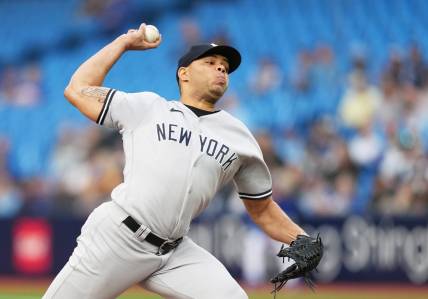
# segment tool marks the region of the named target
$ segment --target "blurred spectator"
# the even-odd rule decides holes
[[[201,43],[201,36],[200,29],[196,21],[189,17],[188,18],[182,19],[180,22],[180,29],[182,37],[182,40],[184,44],[185,51],[193,45],[200,43]]]
[[[351,212],[351,208],[352,204],[355,199],[355,177],[349,172],[342,172],[335,178],[334,183],[334,188],[331,198],[330,215],[339,216],[346,216]]]
[[[352,68],[349,77],[353,76],[355,74],[367,78],[367,54],[365,48],[365,47],[360,45],[355,49],[352,50],[351,55]]]
[[[253,72],[249,82],[251,91],[252,90],[258,95],[264,95],[268,93],[277,89],[281,84],[283,75],[281,70],[277,63],[270,57],[265,56],[260,59],[257,66],[256,70]]]
[[[108,2],[109,1],[99,0],[85,0],[87,1],[83,1],[83,11],[87,14],[91,16],[95,16],[100,15],[105,8]]]
[[[401,90],[398,90],[390,78],[383,78],[381,85],[382,95],[379,110],[382,112],[378,114],[378,120],[380,124],[385,130],[388,135],[392,132],[397,124],[397,116],[401,114],[403,109],[404,104],[402,98]]]
[[[391,142],[388,148],[385,153],[384,157],[380,166],[380,178],[383,182],[385,186],[389,186],[394,187],[395,181],[405,176],[411,171],[412,167],[412,156],[416,155],[417,147],[416,143],[417,141],[415,135],[408,131],[403,130],[400,132],[396,132],[398,133],[395,140],[391,140]]]
[[[280,167],[284,164],[283,163],[281,159],[277,154],[275,150],[273,142],[272,137],[269,133],[270,132],[262,131],[255,135],[255,137],[261,149],[266,163],[268,167],[272,169],[273,168]]]
[[[16,216],[19,212],[22,206],[22,200],[20,192],[10,176],[4,170],[0,170],[0,218],[10,218]]]
[[[132,1],[128,0],[87,0],[83,2],[82,10],[85,15],[95,18],[99,23],[103,31],[108,34],[113,34],[117,31],[130,19],[132,19],[133,13],[134,12],[133,7]]]
[[[386,67],[382,76],[383,76],[383,80],[390,80],[396,88],[401,88],[401,87],[405,82],[406,77],[405,74],[405,70],[403,66],[403,60],[400,53],[397,50],[393,49],[390,54]]]
[[[357,184],[357,192],[355,201],[353,203],[353,212],[358,213],[365,213],[369,207],[371,199],[373,195],[373,190],[378,166],[381,159],[384,148],[382,137],[380,133],[376,131],[370,123],[369,123],[359,128],[356,134],[349,140],[348,147],[349,154],[351,161],[355,167]]]
[[[76,205],[81,193],[90,182],[90,172],[89,167],[86,161],[89,150],[93,145],[91,139],[85,138],[85,134],[77,129],[65,127],[60,131],[59,140],[54,151],[51,161],[50,169],[52,182],[54,187],[54,204],[56,212],[60,214],[65,213],[76,213]]]
[[[16,88],[16,83],[17,85],[19,75],[18,74],[18,69],[14,66],[10,65],[6,67],[5,67],[0,74],[0,103],[4,104],[8,104],[13,103],[13,102],[15,98]]]
[[[0,135],[0,170],[5,171],[3,172],[8,172],[8,159],[10,148],[10,142],[8,138],[4,136]]]
[[[338,70],[335,61],[334,53],[332,49],[329,45],[325,44],[320,44],[314,51],[313,55],[313,59],[312,74],[314,83],[316,84],[318,88],[330,90],[336,88],[340,85]]]
[[[90,172],[88,181],[84,188],[79,195],[76,210],[79,215],[86,215],[103,202],[111,199],[110,195],[113,188],[120,184],[123,180],[122,175],[122,165],[119,163],[123,156],[118,156],[119,152],[115,152],[107,148],[100,148],[100,149],[92,152],[89,159],[89,168]]]
[[[427,77],[428,73],[427,66],[423,58],[419,47],[417,44],[413,44],[409,50],[409,56],[405,62],[404,71],[405,80],[417,88],[422,89],[426,87],[427,81]]]
[[[51,175],[52,181],[55,187],[54,194],[55,202],[53,204],[57,213],[63,214],[70,213],[70,211],[76,215],[86,216],[97,206],[102,202],[109,199],[112,189],[122,181],[123,155],[117,147],[117,142],[121,140],[116,134],[112,135],[109,131],[102,130],[93,126],[81,129],[75,129],[65,126],[61,132],[59,138],[59,142],[54,152],[51,167]]]
[[[277,146],[276,150],[282,161],[284,161],[289,165],[294,165],[298,167],[302,165],[305,158],[305,145],[304,141],[298,133],[293,128],[289,128],[284,131],[284,136],[279,136],[283,138],[278,138],[277,143],[276,141]]]
[[[350,74],[349,85],[341,101],[339,112],[342,120],[346,126],[357,129],[365,126],[368,124],[372,123],[378,112],[382,100],[380,92],[377,87],[368,84],[367,79],[362,72],[354,72]]]
[[[312,79],[311,75],[313,64],[313,58],[311,54],[308,50],[302,50],[298,53],[297,64],[291,74],[291,81],[295,91],[302,93],[308,92],[312,87]]]
[[[405,214],[422,215],[427,213],[428,204],[427,200],[428,196],[428,161],[426,155],[423,154],[417,135],[407,130],[402,130],[398,132],[396,137],[387,151],[380,167],[380,173],[374,205],[376,210],[384,214]]]
[[[192,45],[203,43],[203,38],[201,34],[201,29],[198,23],[195,19],[190,16],[185,16],[179,20],[178,24],[178,28],[180,36],[179,39],[181,42],[173,45],[170,52],[171,56],[171,62],[175,65],[178,58],[185,52],[189,50]]]
[[[15,216],[19,213],[22,206],[22,200],[20,192],[8,170],[7,161],[9,150],[10,149],[8,140],[5,138],[0,136],[0,218],[10,218]]]
[[[357,133],[350,141],[348,145],[349,155],[352,162],[359,167],[366,167],[370,166],[379,161],[383,151],[383,145],[381,137],[375,131],[370,123],[368,123],[361,127],[360,127]]]
[[[36,104],[41,101],[42,91],[42,75],[41,70],[39,64],[34,62],[25,66],[21,71],[19,82],[16,86],[14,104],[21,106],[30,106]]]
[[[8,66],[0,75],[0,101],[7,105],[26,106],[32,106],[40,102],[42,95],[42,73],[39,65],[36,61],[19,67],[12,65]]]
[[[312,125],[309,137],[306,146],[306,156],[302,166],[306,173],[311,176],[313,175],[320,174],[330,178],[335,176],[339,173],[345,171],[352,171],[352,167],[348,153],[347,146],[345,142],[338,134],[333,123],[327,119],[322,119]]]
[[[302,198],[299,204],[303,213],[309,216],[346,216],[350,211],[352,203],[354,199],[354,179],[350,173],[344,172],[346,173],[340,173],[331,183],[320,176],[316,175],[307,178],[304,183]]]
[[[349,212],[354,199],[354,169],[348,154],[346,143],[338,134],[332,122],[327,119],[322,119],[313,124],[306,146],[307,152],[302,165],[304,172],[303,183],[301,189],[301,199],[299,202],[299,206],[302,212],[307,215],[342,216]]]
[[[38,217],[49,216],[51,213],[52,208],[47,181],[40,177],[36,176],[34,177],[28,178],[20,182],[19,187],[22,193],[22,199],[23,205],[20,214],[26,216]]]
[[[410,130],[415,132],[420,136],[420,135],[426,127],[428,123],[426,116],[428,112],[428,103],[425,94],[419,93],[415,87],[409,84],[407,84],[402,88],[401,93],[402,108],[401,113],[396,115],[396,124],[401,128],[406,128]]]

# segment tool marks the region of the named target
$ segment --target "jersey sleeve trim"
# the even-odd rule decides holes
[[[105,119],[107,114],[113,97],[116,92],[116,90],[112,89],[110,89],[107,94],[101,111],[96,121],[97,124],[102,125],[103,125]]]
[[[272,189],[268,189],[270,190],[260,193],[256,194],[240,193],[239,192],[239,196],[241,199],[245,199],[254,200],[263,199],[271,195],[272,195]]]

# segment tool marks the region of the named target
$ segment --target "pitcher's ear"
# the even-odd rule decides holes
[[[178,76],[181,81],[186,82],[188,81],[188,68],[186,67],[180,67],[178,71]]]

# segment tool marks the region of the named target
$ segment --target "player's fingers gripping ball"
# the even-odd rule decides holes
[[[132,29],[128,30],[126,38],[127,40],[127,50],[143,50],[150,49],[158,47],[161,42],[161,36],[158,29],[152,25],[147,25],[143,22],[138,29]]]
[[[288,248],[285,249],[283,245],[277,256],[283,258],[293,259],[295,263],[290,266],[273,278],[270,281],[275,284],[273,292],[275,293],[281,289],[285,285],[288,280],[300,277],[303,277],[305,282],[311,289],[315,286],[309,277],[310,272],[318,266],[323,254],[323,246],[322,241],[319,235],[315,238],[303,235],[299,235],[296,240],[292,242]]]
[[[144,40],[150,43],[153,43],[159,40],[160,36],[159,30],[153,25],[146,25],[145,27],[144,36]]]

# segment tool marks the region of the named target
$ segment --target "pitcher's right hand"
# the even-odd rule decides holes
[[[151,43],[145,40],[144,37],[145,30],[146,24],[142,23],[137,31],[137,29],[131,29],[125,34],[121,36],[121,37],[125,43],[126,50],[145,50],[155,48],[159,46],[162,40],[162,39],[161,35],[158,40],[154,42]]]

